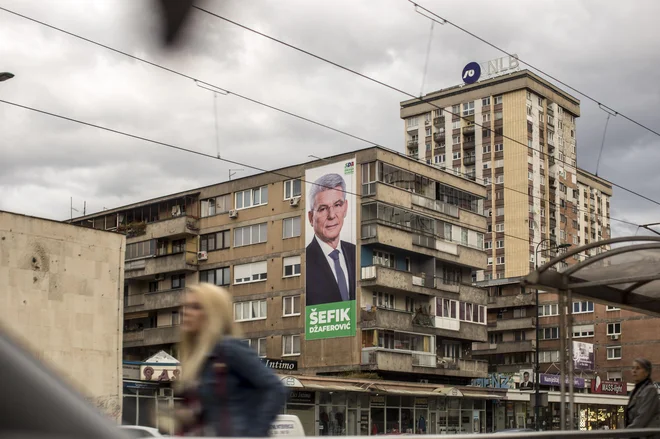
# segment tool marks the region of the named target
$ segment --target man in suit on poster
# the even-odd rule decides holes
[[[356,284],[356,245],[339,239],[348,211],[348,204],[346,198],[346,184],[344,179],[341,175],[333,173],[323,175],[315,181],[310,190],[307,201],[309,206],[308,213],[308,219],[314,231],[314,236],[306,249],[306,306],[346,301],[355,300]]]

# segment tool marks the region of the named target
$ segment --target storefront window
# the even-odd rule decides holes
[[[458,434],[461,432],[460,427],[460,401],[457,399],[448,399],[447,402],[448,411],[447,434]]]
[[[325,436],[339,436],[346,435],[346,394],[342,392],[323,392],[320,396],[319,421],[319,434]]]

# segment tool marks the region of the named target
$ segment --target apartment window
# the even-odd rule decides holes
[[[513,311],[513,317],[516,318],[523,318],[527,317],[527,312],[526,308],[515,308]]]
[[[199,272],[199,278],[200,282],[205,282],[220,286],[230,285],[231,281],[230,274],[230,268],[228,267],[216,268],[218,269],[204,270]]]
[[[539,106],[543,106],[543,99],[542,97],[538,97],[538,104]]]
[[[295,256],[287,257],[283,258],[283,277],[289,277],[300,276],[301,272],[301,257],[299,255]]]
[[[211,251],[230,248],[230,231],[228,230],[219,232],[213,233],[200,236],[200,251]]]
[[[620,335],[621,333],[621,324],[622,323],[619,322],[615,323],[608,323],[607,328],[607,334],[608,336],[615,335]]]
[[[503,256],[498,256],[496,261],[497,263],[497,265],[501,265],[505,263],[505,257]]]
[[[539,315],[540,317],[547,316],[557,316],[558,314],[558,304],[548,304],[544,305],[539,305],[538,309],[539,311]]]
[[[482,106],[489,106],[491,103],[491,98],[489,97],[487,97],[482,99]]]
[[[417,126],[418,124],[418,118],[416,117],[411,117],[407,119],[407,126],[410,127]]]
[[[495,168],[502,168],[504,165],[504,161],[501,159],[497,160],[496,160],[495,164]]]
[[[494,103],[495,105],[502,104],[503,102],[503,98],[500,94],[500,96],[495,96],[494,99]]]
[[[295,237],[299,237],[301,234],[301,219],[298,215],[297,217],[286,218],[282,220],[283,226],[283,239]]]
[[[608,371],[607,374],[607,379],[610,381],[618,381],[618,382],[622,381],[622,372],[620,371]]]
[[[483,153],[490,153],[491,151],[491,145],[489,144],[483,146]],[[484,168],[486,168],[486,164],[487,162],[484,163]]]
[[[485,250],[489,250],[492,249],[493,245],[492,241],[485,241],[484,244],[484,248]],[[492,265],[492,257],[491,260],[491,264],[489,265]]]
[[[489,112],[487,113],[482,114],[482,121],[485,122],[490,122],[491,120],[491,113]]]
[[[503,216],[504,214],[504,207],[500,207],[496,208],[496,216]]]
[[[495,144],[495,152],[502,152],[503,150],[503,144],[499,143],[501,144]]]
[[[249,189],[235,193],[235,203],[236,209],[244,209],[268,204],[268,186],[261,186],[263,187],[253,189]]]
[[[172,254],[181,253],[185,252],[186,243],[186,239],[179,239],[181,240],[176,240],[172,241]]]
[[[488,257],[487,260],[487,264],[488,266],[492,266],[493,264],[493,259],[492,257]]]
[[[381,251],[373,251],[373,265],[379,265],[387,267],[394,268],[395,266],[395,259],[393,254]]]
[[[456,114],[454,115],[459,115],[460,113],[460,105],[453,105],[452,108],[452,113]]]
[[[171,314],[172,326],[176,326],[181,324],[181,315],[179,311],[178,310],[176,311],[172,311]]]
[[[234,318],[236,322],[255,320],[262,320],[267,318],[267,302],[264,298],[263,300],[258,300],[239,302],[234,303]]]
[[[461,152],[459,151],[457,151],[453,153],[453,159],[456,160],[461,158]]]
[[[496,248],[501,249],[499,248],[504,248],[504,240],[497,240],[496,243]]]
[[[426,122],[430,122],[431,120],[431,113],[426,113],[424,116]]]
[[[221,196],[210,198],[205,200],[201,200],[200,205],[201,210],[200,215],[202,217],[206,217],[224,213],[228,212],[231,208],[231,194],[226,194]]]
[[[373,306],[378,307],[392,309],[396,308],[395,298],[394,294],[385,293],[379,292],[373,292],[372,299]]]
[[[301,179],[293,179],[284,182],[284,200],[288,200],[297,197],[301,196],[301,188],[302,184]]]
[[[504,182],[504,175],[502,174],[495,176],[495,184],[503,184]],[[496,199],[502,199],[502,193],[501,191],[499,192],[501,195],[496,197]]]
[[[125,259],[128,260],[153,256],[156,254],[156,240],[146,240],[148,241],[143,241],[126,245]]]
[[[185,288],[185,274],[179,274],[171,276],[171,288],[174,289],[180,289]]]
[[[452,128],[455,129],[460,129],[461,127],[461,121],[459,120],[452,122]]]
[[[452,140],[454,145],[460,144],[460,136],[453,136]]]
[[[471,102],[463,103],[463,116],[467,116],[474,115],[474,111],[475,105],[474,101]]]
[[[244,341],[252,348],[256,350],[260,358],[265,358],[267,355],[266,347],[267,345],[267,338],[256,338],[254,339],[245,339]]]
[[[612,347],[607,347],[607,358],[608,360],[612,360],[621,359],[622,355],[622,350],[621,346],[610,346]]]
[[[283,316],[287,317],[288,316],[299,316],[301,313],[301,298],[300,294],[295,296],[291,296],[283,297]]]
[[[495,120],[501,120],[503,117],[503,113],[500,111],[496,112],[495,113]]]
[[[282,337],[283,350],[281,355],[285,356],[291,356],[300,355],[300,335],[286,335]]]
[[[530,100],[531,102],[532,96],[531,94],[528,90],[526,93],[527,100]]]
[[[499,223],[495,225],[495,231],[498,232],[504,232],[504,223]]]
[[[528,116],[532,116],[532,107],[529,105],[527,105],[527,114]]]
[[[514,341],[524,341],[526,340],[526,336],[525,331],[515,331],[514,334]]]
[[[606,306],[606,311],[619,311],[620,309],[619,307],[611,306],[607,305],[609,306]]]
[[[267,242],[267,223],[262,223],[249,226],[234,228],[234,247],[238,247],[263,243]]]
[[[573,333],[573,338],[580,338],[593,337],[594,335],[595,326],[593,324],[589,325],[582,325],[574,326],[572,331]]]
[[[540,351],[539,354],[539,363],[554,363],[559,361],[559,352],[558,350],[556,351]]]
[[[588,301],[584,301],[582,302],[574,302],[573,305],[573,312],[574,314],[583,313],[589,313],[594,311],[594,306],[593,302]]]
[[[446,154],[439,154],[434,157],[434,163],[437,164],[445,163],[446,161]]]
[[[570,130],[570,137],[573,138],[575,137],[575,133],[574,130]]]
[[[554,339],[558,339],[559,337],[559,328],[557,327],[553,327],[549,328],[540,328],[539,331],[539,338],[545,340]]]
[[[159,282],[157,281],[152,281],[154,282],[149,282],[148,287],[148,292],[150,293],[157,292],[159,288]]]
[[[532,171],[528,171],[528,180],[532,180],[534,179],[534,175]]]
[[[259,261],[261,262],[256,262],[234,266],[234,284],[242,284],[263,281],[267,280],[267,261]]]
[[[432,132],[431,127],[426,127],[425,132],[426,136],[431,136],[432,134]]]

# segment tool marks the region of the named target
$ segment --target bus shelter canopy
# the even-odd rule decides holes
[[[523,286],[560,291],[570,289],[576,295],[609,305],[648,315],[660,316],[660,236],[636,236],[616,238],[599,241],[575,248],[554,258],[525,277],[522,281]],[[601,249],[600,253],[585,258],[574,264],[566,264],[576,255],[584,255],[594,249]],[[609,250],[602,249],[611,246]]]

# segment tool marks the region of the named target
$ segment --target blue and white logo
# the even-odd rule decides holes
[[[481,66],[476,62],[471,62],[465,66],[462,73],[462,79],[466,84],[470,84],[474,83],[480,79],[481,73]]]

